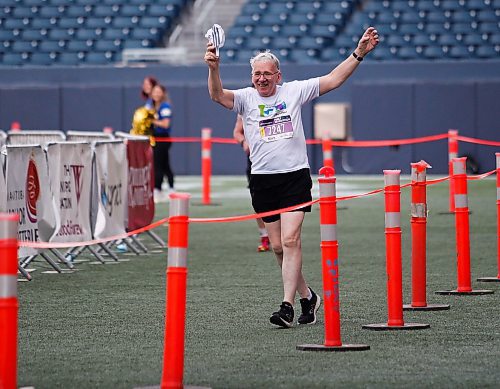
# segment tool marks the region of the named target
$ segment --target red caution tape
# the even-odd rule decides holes
[[[411,144],[428,142],[435,141],[448,138],[448,133],[444,134],[441,134],[430,136],[416,138],[406,139],[384,140],[376,141],[377,140],[365,141],[331,141],[331,146],[354,147],[382,147],[389,146],[406,145]],[[309,144],[318,144],[322,143],[322,140],[307,140],[306,143]]]
[[[483,145],[496,146],[500,146],[500,141],[495,141],[483,140],[475,138],[468,137],[462,136],[457,136],[457,139],[460,141],[471,143],[479,144]]]
[[[58,243],[52,242],[41,242],[19,241],[19,246],[43,249],[50,248],[68,248],[85,246],[108,242],[117,240],[124,239],[130,236],[142,233],[168,223],[168,217],[157,221],[147,226],[131,231],[127,233],[89,241],[81,242],[62,242]],[[206,223],[233,222],[249,220],[275,215],[280,213],[289,212],[318,203],[319,199],[308,202],[277,210],[261,213],[227,217],[211,218],[189,218],[189,221],[195,223]],[[383,192],[384,188],[380,188],[361,194],[337,197],[337,201],[342,201],[374,195]],[[466,177],[470,180],[477,180],[485,178],[492,174],[496,173],[496,169],[480,175]],[[440,183],[450,179],[450,175],[445,177],[433,180],[427,180],[425,185],[432,185]],[[400,186],[400,188],[405,188],[411,186],[411,182]]]

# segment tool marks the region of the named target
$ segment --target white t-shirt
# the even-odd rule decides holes
[[[266,174],[291,172],[304,168],[309,168],[305,138],[301,115],[301,106],[319,96],[319,77],[306,80],[284,83],[278,86],[275,94],[270,97],[263,97],[252,87],[234,90],[234,105],[233,110],[242,116],[245,138],[249,146],[253,174]]]

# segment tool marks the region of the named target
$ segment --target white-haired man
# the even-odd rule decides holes
[[[286,82],[281,85],[282,77],[278,58],[269,51],[261,53],[250,60],[252,71],[252,87],[235,90],[223,89],[219,68],[219,62],[214,45],[208,42],[204,59],[209,68],[208,87],[211,99],[225,107],[235,111],[242,116],[246,143],[249,147],[252,166],[250,189],[254,210],[258,213],[280,209],[305,203],[312,200],[311,193],[312,186],[306,149],[306,144],[301,115],[302,105],[342,85],[360,64],[364,56],[374,49],[379,41],[378,32],[371,26],[364,33],[353,53],[329,73],[323,76],[301,81]],[[271,245],[281,269],[284,295],[280,309],[272,314],[270,323],[283,327],[293,326],[295,294],[299,293],[302,312],[298,320],[298,324],[312,324],[316,322],[316,313],[320,305],[320,298],[307,284],[302,273],[301,230],[305,212],[310,212],[311,206],[263,218],[269,235]]]

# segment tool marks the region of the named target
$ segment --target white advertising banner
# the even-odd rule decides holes
[[[24,146],[7,146],[6,171],[6,212],[19,214],[19,221],[18,238],[22,241],[47,241],[56,228],[57,222],[54,200],[49,186],[43,184],[49,182],[47,159],[45,153],[40,145],[28,145]],[[36,250],[28,248],[20,247],[19,253],[20,257],[36,254]]]
[[[57,208],[56,212],[60,223],[50,238],[50,242],[79,242],[91,240],[90,209],[90,202],[92,171],[92,152],[90,143],[80,142],[62,142],[47,144],[47,155],[50,174],[50,186],[52,190]]]
[[[111,141],[94,142],[94,160],[95,172],[92,185],[93,189],[92,207],[93,236],[97,239],[125,233],[127,214],[127,193],[128,167],[126,145],[120,140],[109,140]]]

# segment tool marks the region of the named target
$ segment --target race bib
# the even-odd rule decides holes
[[[285,115],[287,116],[282,116],[263,120],[259,122],[259,127],[261,138],[266,142],[271,142],[276,141],[282,139],[293,138],[293,127],[290,115]]]

